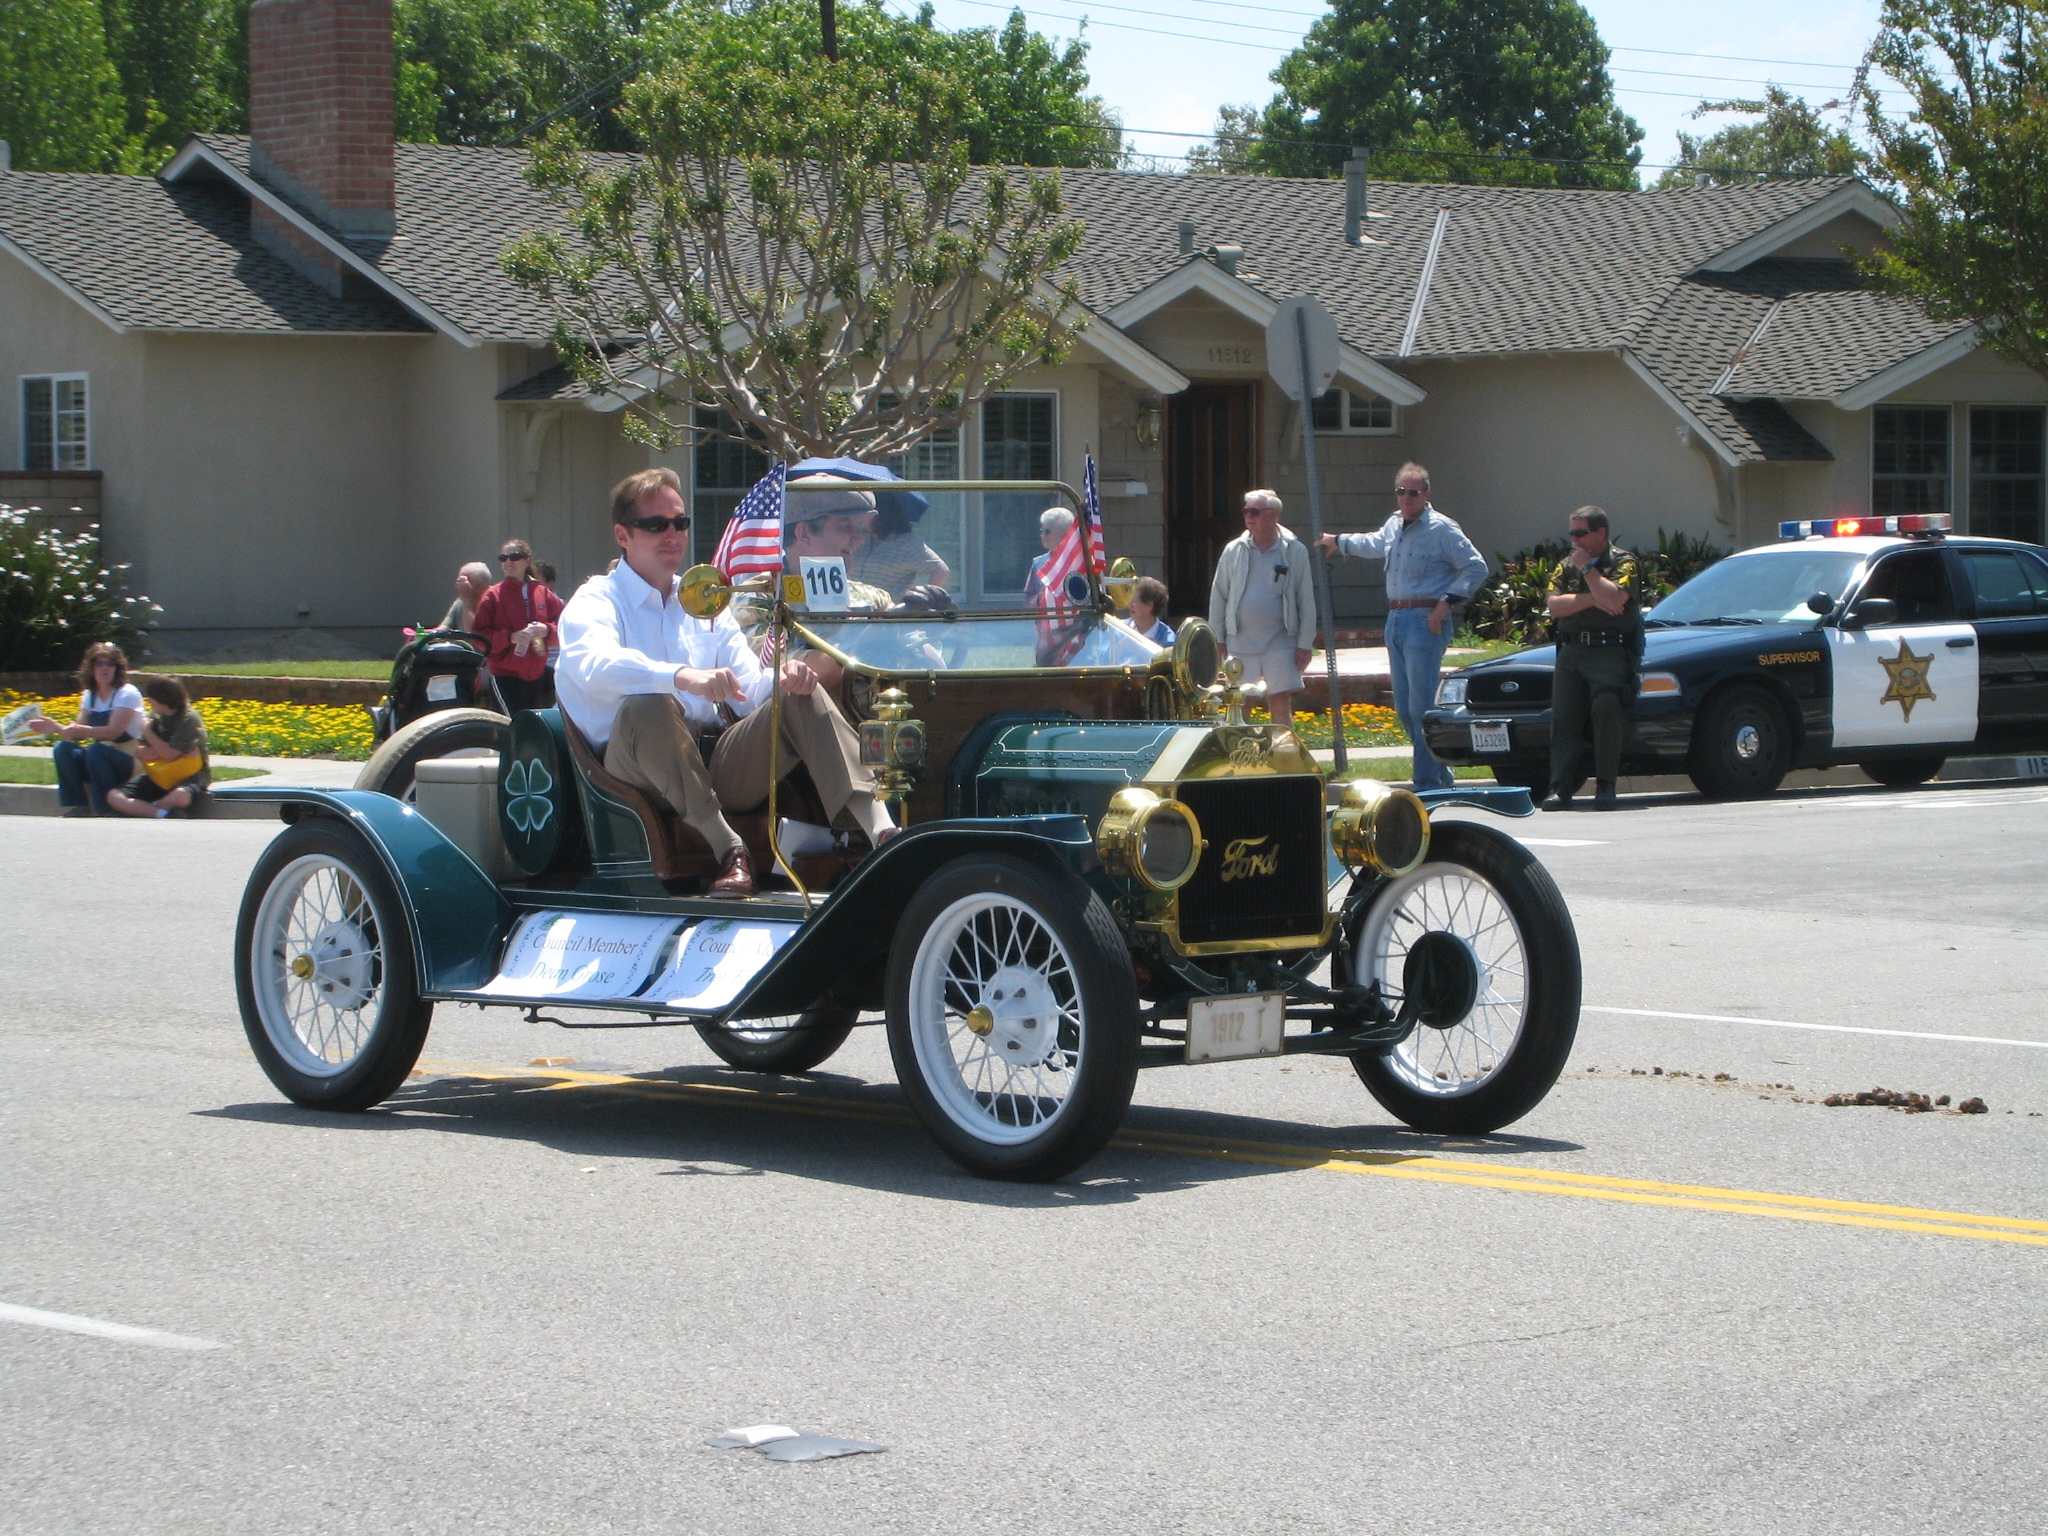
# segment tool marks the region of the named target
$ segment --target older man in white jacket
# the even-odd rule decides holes
[[[1217,562],[1209,604],[1210,622],[1226,655],[1237,655],[1244,668],[1244,682],[1262,681],[1266,684],[1268,709],[1275,724],[1292,728],[1294,695],[1302,687],[1302,673],[1313,653],[1316,625],[1310,549],[1278,522],[1283,502],[1271,489],[1256,489],[1245,493],[1243,512],[1246,532],[1226,545]]]

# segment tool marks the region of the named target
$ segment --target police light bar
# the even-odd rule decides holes
[[[1924,534],[1949,532],[1952,527],[1952,515],[1944,513],[1789,521],[1780,523],[1780,539]]]

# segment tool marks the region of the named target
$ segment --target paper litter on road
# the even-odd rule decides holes
[[[707,1446],[718,1449],[747,1448],[756,1450],[769,1459],[787,1462],[808,1461],[884,1451],[886,1447],[876,1443],[801,1432],[783,1425],[757,1425],[731,1429],[707,1441]]]

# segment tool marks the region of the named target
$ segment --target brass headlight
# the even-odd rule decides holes
[[[1133,788],[1117,792],[1096,832],[1096,847],[1105,865],[1116,875],[1136,880],[1156,891],[1169,892],[1186,883],[1196,871],[1204,847],[1199,825],[1190,808],[1176,800],[1163,800],[1149,790]]]
[[[1354,870],[1369,867],[1389,876],[1405,875],[1420,865],[1428,853],[1430,826],[1427,808],[1410,790],[1397,789],[1377,780],[1352,780],[1346,787],[1328,826],[1332,848],[1346,865]]]
[[[1192,702],[1202,698],[1206,690],[1215,684],[1222,665],[1221,651],[1213,631],[1201,619],[1190,619],[1179,629],[1172,652],[1172,663],[1175,681],[1185,700]]]

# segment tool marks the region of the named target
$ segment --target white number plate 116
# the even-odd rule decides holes
[[[1190,1063],[1279,1054],[1283,1048],[1285,994],[1269,994],[1200,998],[1190,1001],[1185,1059]]]
[[[1510,750],[1509,723],[1505,721],[1473,721],[1470,727],[1473,751],[1484,753],[1505,753]]]

